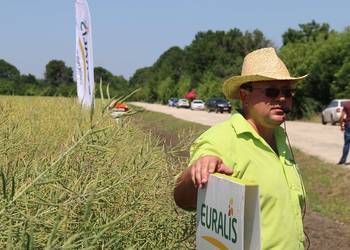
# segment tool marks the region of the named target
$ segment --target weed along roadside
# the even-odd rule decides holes
[[[301,170],[307,194],[307,212],[304,221],[305,229],[311,239],[311,249],[350,249],[350,198],[348,188],[350,181],[350,170],[325,163],[316,157],[310,156],[294,148],[296,158]],[[187,165],[187,161],[189,146],[197,136],[209,127],[177,119],[172,116],[156,112],[145,111],[137,114],[134,118],[136,123],[146,131],[151,133],[159,141],[162,137],[165,144],[165,148],[175,147],[180,144],[183,151],[183,157],[182,161],[176,164],[183,164],[176,169],[184,169]],[[193,135],[186,138],[184,135]],[[176,136],[181,134],[180,138]]]
[[[0,148],[0,249],[55,249],[59,248],[122,249],[173,249],[190,248],[193,244],[194,215],[176,209],[172,200],[173,173],[178,167],[168,160],[161,147],[128,118],[124,119],[117,123],[110,117],[106,117],[90,132],[89,114],[83,117],[75,99],[65,98],[33,97],[0,97],[0,140],[4,146]]]

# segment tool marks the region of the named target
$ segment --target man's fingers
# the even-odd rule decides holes
[[[202,184],[201,170],[202,166],[202,165],[197,162],[196,161],[195,168],[195,186],[198,186],[198,188],[201,188]]]
[[[209,161],[209,169],[208,167],[209,173],[213,173],[216,172],[216,168],[217,169],[219,164],[221,164],[221,160],[217,159],[212,159],[214,160]]]
[[[231,168],[227,166],[223,163],[220,163],[217,169],[217,172],[227,174],[225,175],[229,175],[233,174],[233,172],[232,168]]]
[[[209,174],[216,172],[223,173],[229,175],[233,174],[233,170],[229,167],[228,167],[223,163],[221,159],[215,156],[206,156],[199,159],[192,164],[191,169],[191,179],[195,187],[201,188],[201,187],[207,183],[209,176]]]
[[[192,164],[190,171],[191,169],[191,178],[193,183],[195,187],[197,187],[196,180],[195,170],[195,166],[193,165]]]
[[[214,158],[205,158],[207,159],[203,159],[202,164],[202,183],[203,184],[207,183],[208,179],[210,173],[214,173],[218,163],[218,159]]]
[[[209,169],[210,167],[207,161],[206,162],[205,160],[201,162],[201,184],[205,184],[206,183],[208,179]]]

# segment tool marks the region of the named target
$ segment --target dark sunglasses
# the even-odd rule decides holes
[[[251,86],[246,86],[249,87],[245,89],[248,89],[250,91],[252,91],[254,89],[259,89],[264,90],[266,98],[267,97],[272,98],[277,98],[282,92],[282,95],[286,98],[290,98],[294,96],[294,90],[290,88],[283,88],[281,89],[273,87],[262,88],[254,87],[250,85]]]

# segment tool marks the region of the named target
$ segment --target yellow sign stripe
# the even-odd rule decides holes
[[[84,77],[84,86],[83,99],[85,98],[86,82],[86,73],[87,75],[86,68],[86,60],[84,47],[82,43],[81,39],[79,39],[79,45],[82,56],[84,67],[83,65]]]
[[[212,237],[208,236],[202,236],[202,238],[210,243],[216,247],[220,250],[228,250],[228,249],[223,243],[216,239]]]

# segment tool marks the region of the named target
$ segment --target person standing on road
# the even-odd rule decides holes
[[[297,81],[306,77],[291,77],[285,65],[277,55],[274,48],[264,48],[249,53],[244,59],[241,75],[232,77],[224,82],[223,91],[227,98],[241,100],[243,109],[242,114],[235,111],[229,120],[214,126],[202,134],[192,145],[189,167],[179,175],[174,191],[174,198],[177,205],[184,209],[190,210],[196,208],[197,189],[202,187],[207,183],[209,174],[216,172],[227,174],[237,178],[250,180],[259,185],[260,199],[262,249],[304,249],[304,236],[301,211],[305,202],[305,191],[292,153],[286,142],[286,135],[284,130],[280,125],[286,120],[286,113],[291,111],[293,91],[292,87]]]
[[[350,142],[350,102],[348,101],[349,102],[345,102],[340,118],[340,128],[344,133],[344,142],[342,154],[340,161],[336,164],[341,165],[346,164],[347,157],[349,152]]]

